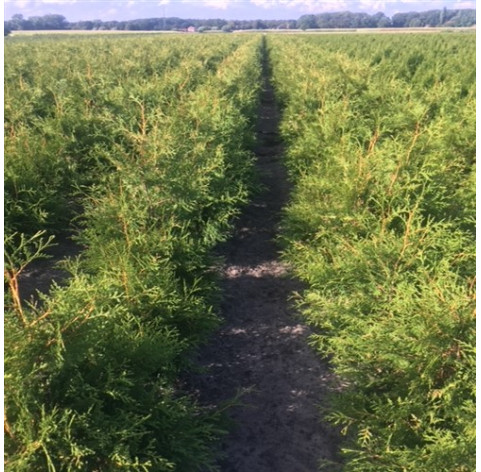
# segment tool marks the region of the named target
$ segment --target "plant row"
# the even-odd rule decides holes
[[[6,277],[10,290],[6,300],[5,329],[5,391],[6,471],[46,470],[51,471],[97,470],[170,471],[213,470],[213,446],[222,432],[218,412],[206,412],[179,388],[179,374],[188,366],[187,356],[218,323],[214,308],[217,298],[214,278],[209,273],[212,246],[227,236],[232,219],[248,196],[253,168],[249,149],[257,106],[260,71],[260,41],[256,38],[224,38],[135,37],[12,41],[6,49],[5,166]],[[56,286],[36,304],[21,301],[18,291],[19,275],[32,260],[42,256],[50,238],[59,229],[76,230],[79,243],[85,248],[79,258],[64,263],[71,276],[64,286]]]
[[[344,471],[471,471],[475,464],[475,36],[441,35],[358,36],[268,37],[274,84],[284,111],[281,130],[287,146],[286,162],[295,187],[290,204],[285,212],[282,238],[285,244],[284,256],[308,287],[299,298],[300,310],[317,331],[310,341],[320,354],[329,357],[343,387],[335,389],[328,409],[330,418],[346,434]]]
[[[91,185],[99,174],[97,169],[108,167],[111,153],[142,153],[142,139],[156,123],[147,120],[146,113],[170,114],[179,100],[209,78],[223,59],[239,46],[239,40],[215,42],[199,38],[195,41],[176,39],[174,48],[170,38],[144,38],[139,47],[137,38],[76,38],[59,41],[49,38],[33,38],[10,41],[6,49],[5,73],[5,228],[7,233],[20,232],[32,234],[39,229],[56,232],[70,222],[78,209],[78,201],[83,195],[82,189]]]

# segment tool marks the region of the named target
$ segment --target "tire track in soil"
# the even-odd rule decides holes
[[[319,460],[326,459],[339,463],[338,452],[339,436],[333,427],[320,421],[319,405],[333,385],[334,377],[327,364],[306,343],[311,331],[296,314],[289,300],[291,292],[303,289],[301,283],[289,276],[288,268],[280,260],[278,247],[274,241],[280,221],[282,209],[287,202],[289,191],[286,172],[282,163],[283,147],[278,131],[280,114],[269,79],[268,66],[265,56],[264,61],[263,87],[257,130],[259,141],[255,151],[262,184],[265,188],[245,210],[237,223],[232,239],[220,247],[218,252],[224,257],[224,264],[221,268],[223,299],[221,310],[224,323],[209,344],[199,351],[196,362],[205,373],[193,375],[188,382],[202,405],[213,407],[231,399],[240,391],[247,391],[241,398],[242,405],[232,408],[230,415],[236,426],[223,443],[219,468],[221,472],[313,472],[319,470]]]

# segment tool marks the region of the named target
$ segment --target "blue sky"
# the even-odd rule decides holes
[[[124,20],[165,16],[169,17],[194,18],[202,19],[209,18],[238,19],[296,19],[303,14],[350,10],[359,12],[360,11],[372,14],[381,11],[390,16],[397,12],[426,10],[446,7],[450,9],[463,8],[475,8],[475,1],[463,0],[436,0],[426,1],[404,0],[4,0],[4,19],[10,19],[12,15],[19,13],[26,17],[51,13],[64,15],[69,21],[100,19],[105,20]]]

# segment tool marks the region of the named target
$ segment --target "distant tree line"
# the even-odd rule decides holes
[[[432,10],[420,12],[397,13],[390,18],[380,12],[372,15],[365,13],[341,12],[304,15],[297,20],[241,20],[229,21],[221,19],[183,19],[175,17],[163,18],[152,18],[123,21],[112,21],[92,20],[73,22],[68,22],[64,16],[56,14],[30,17],[26,19],[20,14],[13,15],[11,19],[4,22],[4,35],[16,30],[103,30],[158,31],[184,31],[193,26],[198,31],[218,30],[225,31],[241,30],[284,29],[316,29],[345,28],[434,27],[439,26],[462,27],[468,27],[476,24],[476,9],[450,10],[445,8],[441,10]]]
[[[476,24],[476,9],[454,10],[449,10],[445,8],[441,10],[432,10],[421,12],[397,13],[392,18],[392,27],[423,27],[428,26],[432,27],[437,26],[464,27],[472,26]]]
[[[337,28],[385,28],[394,27],[398,28],[409,27],[438,27],[442,26],[459,27],[468,27],[476,24],[476,9],[452,10],[445,9],[440,10],[432,10],[420,12],[397,13],[390,18],[381,12],[371,15],[364,13],[354,13],[349,11],[332,13],[326,13],[315,15],[304,15],[299,18],[296,23],[298,29]]]

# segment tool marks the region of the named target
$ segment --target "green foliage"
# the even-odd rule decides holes
[[[143,48],[138,47],[137,38],[81,38],[52,42],[48,39],[27,39],[8,44],[5,77],[5,226],[7,232],[30,232],[32,227],[53,231],[69,223],[81,202],[77,188],[94,183],[103,170],[113,170],[108,161],[112,153],[123,152],[130,155],[144,152],[145,135],[151,131],[151,124],[146,121],[146,113],[155,115],[158,122],[178,106],[180,97],[187,98],[187,94],[208,78],[222,60],[237,48],[239,40],[215,42],[200,37],[195,44],[179,37],[174,48],[170,46],[171,38],[143,38]],[[198,53],[204,45],[209,45],[205,53]]]
[[[6,404],[11,436],[7,442],[7,470],[27,470],[49,468],[53,470],[113,470],[121,466],[130,470],[197,470],[197,464],[207,464],[211,461],[209,446],[219,433],[215,418],[207,416],[187,398],[176,393],[173,384],[179,368],[179,358],[186,345],[175,331],[164,327],[160,309],[156,319],[145,320],[130,311],[129,301],[109,274],[98,277],[87,277],[77,274],[67,289],[57,289],[38,315],[38,323],[31,323],[27,330],[7,317],[6,326],[10,335],[6,348]]]
[[[360,471],[420,470],[461,471],[473,470],[475,453],[475,357],[475,230],[475,125],[474,37],[452,35],[423,37],[386,36],[381,44],[375,36],[338,37],[269,38],[275,83],[284,107],[282,131],[287,143],[287,164],[295,186],[292,202],[285,212],[284,227],[285,256],[308,286],[300,302],[302,311],[318,333],[310,339],[322,355],[328,355],[345,388],[333,397],[330,417],[348,437],[345,470]]]
[[[12,44],[15,60],[8,72],[7,152],[8,183],[5,203],[14,210],[7,216],[7,280],[10,288],[5,319],[5,385],[6,471],[75,471],[79,470],[180,471],[214,470],[214,446],[224,431],[219,412],[205,411],[179,387],[179,375],[188,365],[188,355],[219,323],[214,309],[218,296],[210,270],[212,246],[226,237],[238,209],[249,197],[252,161],[249,149],[258,94],[260,41],[256,38],[234,38],[221,42],[206,38],[141,38],[136,37],[34,42],[31,50],[23,43]],[[79,229],[77,238],[85,248],[79,259],[64,264],[71,274],[68,284],[41,296],[41,303],[26,304],[19,299],[18,274],[52,242],[39,229],[58,228],[59,223]],[[45,99],[42,104],[29,95],[36,79]],[[31,80],[25,94],[15,94],[14,82]],[[49,74],[39,64],[53,61]],[[23,99],[30,105],[21,113],[18,105]],[[59,202],[73,209],[65,215]],[[45,174],[36,174],[35,169],[45,166]],[[62,56],[69,68],[60,70]],[[55,99],[44,90],[56,90]],[[48,127],[49,139],[41,138]]]

